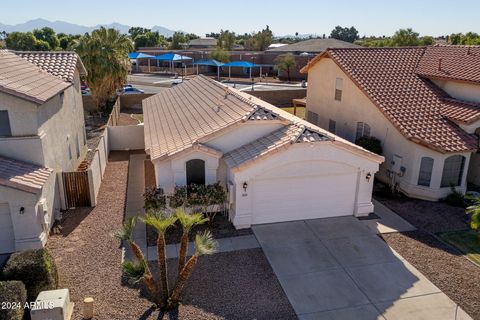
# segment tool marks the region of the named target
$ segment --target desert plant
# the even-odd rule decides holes
[[[133,240],[132,236],[136,223],[136,217],[129,217],[124,223],[122,227],[115,235],[119,239],[128,243],[138,263],[137,264],[132,261],[124,261],[123,265],[123,269],[126,275],[130,276],[136,280],[140,280],[138,274],[140,267],[143,267],[143,274],[141,278],[154,298],[158,296],[159,289],[158,284],[154,281],[153,277],[143,253],[140,248]],[[156,300],[156,304],[161,304],[161,300]]]
[[[214,253],[217,247],[217,244],[209,232],[201,235],[197,235],[195,241],[195,251],[191,258],[185,263],[187,253],[189,233],[194,226],[205,222],[201,214],[195,214],[189,215],[179,209],[173,216],[161,211],[149,211],[141,219],[144,223],[153,227],[156,231],[158,235],[157,244],[159,276],[158,280],[153,279],[143,254],[139,247],[132,239],[132,231],[135,225],[136,218],[131,218],[125,221],[122,229],[117,233],[117,237],[130,243],[130,245],[139,263],[131,261],[125,261],[122,265],[126,275],[138,281],[142,279],[147,283],[147,288],[152,296],[154,297],[154,301],[158,307],[166,309],[174,309],[178,304],[182,292],[191,273],[200,256]],[[177,219],[182,226],[183,230],[181,249],[179,256],[184,258],[179,260],[179,267],[174,288],[170,293],[168,279],[168,273],[166,259],[166,251],[165,234],[168,229],[175,225]],[[150,279],[147,280],[152,284],[148,285],[146,277]],[[180,261],[183,261],[181,269],[180,267]]]
[[[364,136],[359,138],[358,138],[355,143],[360,146],[367,150],[382,156],[383,150],[381,142],[378,138],[374,137],[370,137]]]
[[[169,294],[168,277],[168,272],[166,260],[166,246],[165,235],[166,231],[174,225],[177,219],[175,216],[170,216],[163,212],[154,212],[150,211],[141,219],[145,224],[149,225],[155,229],[158,235],[157,242],[158,264],[160,275],[160,285],[162,292],[162,296],[161,298],[162,302],[166,302],[168,298]]]
[[[195,238],[195,251],[194,253],[185,265],[179,274],[177,280],[176,284],[168,301],[169,308],[173,308],[178,305],[180,298],[187,281],[191,274],[194,268],[198,261],[198,258],[203,255],[209,255],[215,253],[218,245],[209,231],[205,231],[205,232],[201,234],[197,234]]]
[[[470,225],[472,229],[473,230],[477,232],[477,236],[480,241],[480,198],[476,198],[474,201],[474,204],[466,208],[466,213],[470,215]]]
[[[147,211],[150,210],[158,210],[165,209],[166,205],[166,196],[162,188],[152,187],[147,187],[144,194],[143,195],[145,204],[144,207]]]
[[[0,302],[6,304],[10,303],[12,307],[4,306],[0,307],[0,320],[22,320],[24,315],[24,306],[27,301],[27,292],[24,284],[20,281],[5,281],[0,283]]]
[[[8,280],[16,280],[21,281],[25,284],[27,291],[27,297],[28,301],[34,301],[41,291],[56,289],[58,284],[58,275],[56,266],[53,258],[47,248],[43,248],[41,249],[29,250],[12,254],[5,266],[3,270],[3,279]]]
[[[193,227],[196,225],[202,224],[209,219],[205,219],[201,213],[186,214],[184,210],[180,208],[176,208],[176,216],[181,225],[183,230],[181,240],[179,253],[178,268],[178,275],[185,265],[186,257],[188,252],[188,248],[189,234]]]

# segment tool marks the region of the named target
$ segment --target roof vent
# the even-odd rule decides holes
[[[216,113],[220,112],[221,108],[221,104],[219,102],[217,105],[216,103],[215,109],[214,109]]]
[[[440,58],[439,57],[438,64],[438,70],[441,71],[442,69],[442,60],[444,59]]]

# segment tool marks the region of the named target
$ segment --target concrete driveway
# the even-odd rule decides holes
[[[429,319],[441,320],[470,319],[468,315],[419,272],[395,252],[364,223],[353,217],[334,218],[298,221],[254,226],[253,230],[258,240],[300,320],[323,319],[361,320],[366,319],[406,319],[411,320],[420,319],[424,320]]]

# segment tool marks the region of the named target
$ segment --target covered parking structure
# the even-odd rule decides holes
[[[157,67],[159,67],[159,63],[162,62],[168,62],[170,70],[173,71],[174,65],[176,63],[181,63],[183,69],[183,66],[184,62],[188,62],[193,60],[193,58],[186,56],[173,53],[167,53],[153,57],[157,60]]]
[[[229,78],[231,78],[231,68],[234,67],[240,68],[249,69],[249,78],[252,78],[252,69],[255,68],[259,68],[260,70],[260,76],[262,73],[262,68],[265,67],[272,67],[272,65],[257,64],[247,61],[233,61],[223,65],[222,67],[228,67],[229,73]]]
[[[197,66],[205,66],[212,67],[216,67],[217,73],[217,80],[221,79],[220,78],[220,67],[224,66],[224,63],[218,61],[214,59],[209,59],[211,60],[200,60],[192,64],[196,66],[196,73],[198,76],[199,72],[199,67]]]
[[[136,52],[131,52],[133,53],[129,53],[128,56],[130,60],[134,60],[136,64],[137,70],[139,65],[137,62],[137,60],[142,59],[147,59],[148,63],[148,70],[150,73],[150,59],[154,59],[156,57],[148,54]]]

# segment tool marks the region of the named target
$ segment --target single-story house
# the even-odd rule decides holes
[[[310,122],[353,142],[364,136],[380,139],[386,160],[376,177],[409,196],[429,200],[438,200],[450,194],[452,186],[464,194],[468,182],[480,185],[480,162],[478,138],[480,131],[480,46],[449,46],[443,45],[428,47],[385,48],[344,48],[328,49],[315,58],[301,70],[308,75],[306,118]]]
[[[176,185],[221,183],[228,191],[229,217],[237,229],[256,224],[305,219],[351,215],[364,216],[373,211],[372,196],[373,176],[377,171],[383,158],[261,100],[200,75],[188,81],[143,100],[145,148],[154,166],[156,184],[169,194]]]

